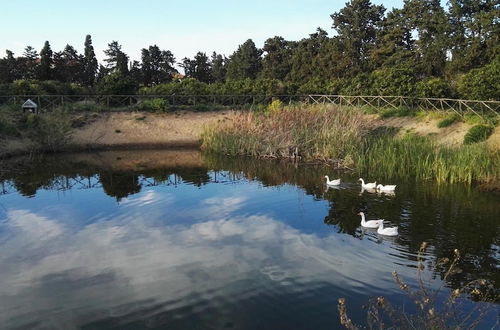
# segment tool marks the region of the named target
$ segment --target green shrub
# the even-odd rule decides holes
[[[167,112],[168,110],[169,103],[166,99],[158,98],[153,98],[155,99],[150,99],[142,101],[139,107],[140,110],[156,112]]]
[[[375,70],[371,75],[373,81],[372,88],[372,92],[377,95],[402,96],[413,96],[414,92],[416,79],[415,76],[415,70],[407,66],[396,66],[394,67],[386,68]]]
[[[383,109],[380,113],[380,117],[382,118],[397,117],[415,116],[415,111],[408,107],[402,106],[404,107],[393,108]]]
[[[350,79],[344,81],[344,85],[339,90],[341,95],[370,95],[372,90],[373,80],[373,75],[366,73],[361,73]]]
[[[14,136],[18,134],[17,127],[20,115],[18,115],[19,111],[16,107],[5,105],[0,107],[0,136]]]
[[[443,119],[437,124],[438,128],[442,128],[447,127],[451,125],[457,121],[460,120],[461,117],[457,114],[450,114]]]
[[[137,88],[137,84],[133,79],[118,72],[114,72],[109,75],[105,77],[100,80],[97,86],[97,90],[100,95],[132,95],[136,93]],[[118,105],[119,103],[110,102],[110,105]]]
[[[455,93],[453,91],[449,83],[445,80],[441,78],[431,78],[426,80],[420,81],[416,84],[416,92],[418,97],[431,98],[444,98],[453,97]]]
[[[484,125],[478,125],[471,127],[467,133],[464,138],[464,142],[462,142],[466,145],[484,141],[488,139],[488,138],[493,132],[493,128],[492,126]]]
[[[471,71],[464,75],[459,79],[457,88],[460,94],[463,98],[475,100],[500,100],[500,54],[489,64],[481,68],[471,70]]]

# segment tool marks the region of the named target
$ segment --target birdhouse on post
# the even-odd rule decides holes
[[[38,105],[30,99],[26,100],[22,105],[23,113],[28,111],[28,112],[36,114],[38,114]]]

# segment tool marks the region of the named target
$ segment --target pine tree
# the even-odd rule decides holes
[[[48,41],[45,41],[45,42],[44,46],[40,52],[40,64],[38,67],[38,79],[41,80],[50,80],[52,71],[53,59],[52,57],[53,55],[50,45]]]
[[[108,49],[104,51],[104,52],[107,57],[104,61],[107,62],[107,68],[120,73],[123,75],[127,75],[129,70],[128,69],[128,57],[125,53],[121,51],[122,46],[116,41],[112,41],[112,42],[108,44]]]
[[[491,0],[450,0],[448,17],[451,30],[451,47],[452,59],[451,68],[452,72],[466,72],[473,68],[477,68],[485,65],[493,60],[497,54],[500,54],[500,24],[498,24],[498,17],[500,17],[500,8],[497,1]]]
[[[441,6],[439,0],[407,0],[403,8],[404,14],[409,20],[410,28],[419,36],[415,43],[415,49],[417,65],[417,69],[421,77],[442,76],[446,62],[446,54],[449,44],[449,27],[447,18],[444,10]]]
[[[14,56],[13,52],[9,50],[6,50],[6,57],[0,60],[0,83],[10,83],[16,80],[21,78],[20,71],[18,67],[18,62]]]
[[[414,66],[414,47],[415,41],[412,36],[411,24],[401,9],[393,9],[379,25],[380,29],[378,30],[375,48],[371,53],[371,57],[376,67],[390,67],[404,63],[410,66]]]
[[[144,48],[141,52],[141,57],[142,63],[141,67],[143,79],[143,85],[148,86],[155,85],[172,81],[173,75],[178,72],[174,67],[175,59],[173,55],[169,50],[162,50],[156,45],[152,45],[148,49]]]
[[[37,67],[37,61],[39,57],[37,51],[31,46],[27,46],[24,51],[23,57],[18,59],[20,66],[19,64],[22,79],[36,79]]]
[[[76,50],[70,45],[66,45],[65,49],[61,52],[54,53],[53,61],[54,63],[53,78],[65,82],[78,83],[82,83],[84,78],[84,57],[78,54]]]
[[[250,38],[246,42],[239,46],[237,50],[231,55],[228,61],[227,68],[227,79],[242,80],[247,78],[254,79],[256,78],[261,69],[261,60],[262,50],[256,48],[254,43]]]
[[[194,78],[202,82],[208,83],[212,82],[213,77],[212,76],[212,69],[208,58],[204,52],[198,52],[195,56],[193,60],[188,58],[184,58],[181,67],[183,67],[185,71],[185,76],[189,78]]]
[[[345,50],[345,56],[350,60],[352,69],[350,73],[352,75],[369,69],[368,60],[370,53],[374,46],[377,30],[377,24],[382,20],[385,9],[382,5],[378,6],[374,5],[368,0],[351,0],[348,4],[337,13],[332,14],[333,24],[332,26],[337,32]]]
[[[213,52],[211,58],[210,64],[212,69],[212,81],[217,82],[224,82],[226,77],[226,66],[227,58],[224,56],[215,52]]]
[[[263,47],[264,55],[262,62],[262,70],[261,75],[263,78],[267,78],[283,80],[289,75],[291,68],[291,61],[293,46],[292,48],[293,43],[285,40],[284,37],[276,36],[266,40]]]

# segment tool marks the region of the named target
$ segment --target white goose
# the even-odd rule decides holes
[[[394,227],[384,228],[383,223],[382,221],[379,226],[377,230],[377,233],[381,235],[390,236],[397,236],[398,234],[398,227]]]
[[[363,212],[360,212],[357,214],[361,216],[361,226],[367,228],[377,228],[381,225],[379,224],[383,224],[384,219],[371,220],[365,221],[365,216]]]
[[[367,189],[372,189],[376,188],[376,182],[370,183],[366,183],[366,185],[364,181],[361,177],[358,181],[361,181],[361,184],[362,188]]]
[[[381,184],[380,184],[376,186],[377,189],[381,191],[395,191],[396,185],[385,185],[385,186]]]
[[[332,180],[330,181],[329,177],[325,175],[324,177],[326,178],[326,184],[330,186],[336,186],[340,185],[341,181],[340,178],[335,180]]]

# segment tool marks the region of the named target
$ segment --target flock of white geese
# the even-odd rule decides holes
[[[378,234],[388,236],[398,236],[398,227],[392,227],[384,228],[384,219],[369,220],[365,220],[365,216],[363,212],[360,212],[357,214],[361,216],[361,226],[367,228],[378,228],[377,231]],[[375,190],[381,192],[389,192],[393,193],[395,191],[396,185],[388,185],[376,184],[376,182],[369,183],[365,183],[363,179],[361,178],[357,181],[361,181],[361,186],[362,190]],[[342,183],[340,179],[330,180],[328,176],[325,175],[326,182],[327,186],[338,186]]]

